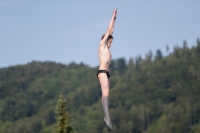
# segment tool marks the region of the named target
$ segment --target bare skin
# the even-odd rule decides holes
[[[101,41],[98,50],[98,55],[100,64],[99,69],[100,70],[105,70],[109,71],[109,66],[111,62],[112,55],[111,54],[110,48],[112,44],[113,39],[108,37],[110,36],[108,35],[112,35],[114,30],[115,21],[116,19],[117,10],[116,8],[113,12],[113,14],[108,28],[106,33],[104,37]],[[112,128],[112,124],[110,118],[110,117],[108,109],[108,101],[110,85],[110,81],[106,73],[99,73],[98,76],[101,87],[102,95],[102,105],[104,113],[104,120],[107,125],[111,130]]]
[[[111,64],[111,60],[112,56],[109,48],[110,48],[112,44],[112,40],[114,39],[109,39],[108,41],[102,44],[100,42],[98,53],[98,55],[100,63],[99,70],[105,70],[109,71],[109,65]]]

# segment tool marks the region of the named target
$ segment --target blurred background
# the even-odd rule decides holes
[[[148,0],[106,1],[93,1],[89,0],[81,1],[66,1],[62,0],[58,1],[48,1],[0,0],[0,133],[61,133],[60,129],[63,127],[70,132],[76,131],[78,133],[200,133],[200,41],[199,37],[200,25],[199,9],[200,1],[196,0],[168,1]],[[114,8],[118,8],[117,18],[114,33],[114,40],[111,48],[112,56],[112,61],[109,71],[111,75],[110,82],[110,89],[109,104],[110,114],[114,130],[110,131],[103,120],[104,116],[101,106],[101,91],[99,82],[96,76],[96,72],[99,64],[97,55],[98,47],[101,37],[106,31],[112,15]],[[65,126],[57,125],[60,121],[60,117],[65,118]],[[60,103],[64,104],[63,109],[65,110],[63,114],[58,113],[61,108]]]

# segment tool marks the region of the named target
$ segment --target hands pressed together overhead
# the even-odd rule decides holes
[[[117,8],[113,11],[113,15],[114,19],[116,19],[117,13]]]

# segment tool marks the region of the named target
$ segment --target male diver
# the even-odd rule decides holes
[[[108,101],[110,85],[110,79],[109,81],[110,76],[109,71],[109,66],[111,62],[111,57],[112,57],[111,53],[110,48],[112,44],[113,38],[112,34],[113,34],[115,22],[116,20],[117,10],[116,8],[113,12],[112,17],[107,30],[105,34],[103,35],[102,36],[99,47],[98,48],[98,56],[100,65],[98,70],[97,72],[97,76],[99,80],[101,86],[102,96],[102,106],[104,113],[104,120],[107,125],[111,130],[112,128],[112,121],[111,123],[108,107]]]

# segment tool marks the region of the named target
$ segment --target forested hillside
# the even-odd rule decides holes
[[[110,113],[113,125],[113,130],[109,131],[103,120],[103,112],[101,106],[101,92],[99,83],[96,74],[97,68],[92,68],[82,63],[80,64],[73,63],[66,65],[50,62],[32,62],[25,65],[18,65],[0,69],[0,133],[50,133],[54,131],[56,121],[55,116],[56,102],[61,94],[67,99],[67,110],[73,119],[71,126],[79,133],[106,133],[111,132],[116,133],[200,133],[200,41],[198,38],[194,47],[188,48],[185,40],[181,47],[175,46],[172,52],[163,58],[161,49],[155,53],[149,52],[144,59],[139,56],[135,58],[126,61],[124,58],[113,60],[110,69],[111,76],[110,104]]]

